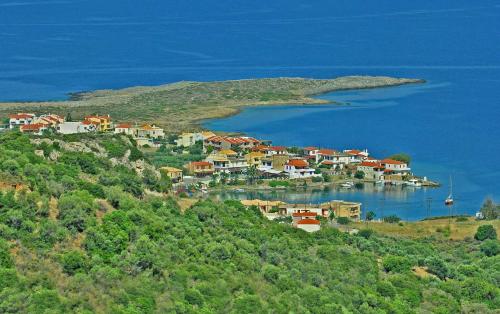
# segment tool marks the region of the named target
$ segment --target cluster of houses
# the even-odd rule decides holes
[[[361,203],[349,202],[338,200],[334,200],[320,204],[290,204],[280,201],[270,201],[256,199],[252,200],[242,200],[241,203],[248,208],[254,206],[258,208],[264,216],[271,220],[286,217],[292,217],[292,225],[297,228],[310,232],[314,232],[320,230],[321,226],[321,222],[317,219],[321,217],[328,219],[332,213],[335,218],[344,217],[354,221],[359,221],[361,216]]]
[[[164,137],[164,130],[156,126],[148,124],[140,125],[128,123],[114,124],[110,115],[93,115],[85,116],[82,121],[67,121],[64,117],[53,114],[44,114],[38,116],[32,113],[17,113],[9,116],[9,128],[12,129],[18,128],[22,133],[30,133],[36,135],[42,135],[44,131],[51,129],[60,134],[76,134],[96,132],[113,132],[119,134],[124,134],[132,136],[140,146],[149,145],[154,146],[159,144],[154,141]]]
[[[271,145],[270,141],[264,141],[245,136],[239,137],[219,136],[209,132],[204,134],[188,133],[180,136],[177,145],[187,147],[193,145],[198,141],[203,141],[203,150],[208,156],[202,161],[188,163],[185,167],[190,174],[201,177],[219,173],[232,173],[245,174],[252,167],[260,177],[266,178],[304,179],[322,175],[316,169],[321,168],[332,173],[349,172],[353,174],[358,171],[363,172],[365,179],[374,181],[399,182],[411,174],[411,170],[406,163],[391,159],[380,160],[370,157],[367,150],[358,150],[352,149],[340,151],[315,147],[307,147],[290,151],[287,147]]]

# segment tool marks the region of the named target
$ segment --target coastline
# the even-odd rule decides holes
[[[411,84],[423,84],[425,80],[418,79],[396,78],[381,76],[349,76],[330,79],[283,78],[251,79],[209,82],[192,82],[184,81],[163,85],[147,87],[141,86],[115,90],[99,90],[91,92],[71,93],[67,101],[18,102],[0,102],[0,118],[4,118],[13,112],[32,112],[37,113],[48,112],[64,115],[70,114],[77,119],[92,113],[110,114],[115,121],[123,121],[143,123],[152,122],[164,128],[168,134],[202,128],[202,123],[208,120],[228,117],[237,114],[247,107],[260,106],[301,105],[339,105],[338,103],[313,97],[331,92],[349,90],[383,88]]]

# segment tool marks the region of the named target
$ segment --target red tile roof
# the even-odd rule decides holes
[[[278,151],[286,151],[287,149],[286,147],[282,146],[272,146],[274,147],[270,147],[269,150]]]
[[[300,213],[293,213],[292,216],[295,217],[316,217],[317,215],[316,213],[310,212],[304,212]]]
[[[323,161],[322,164],[325,165],[334,165],[334,162],[330,161],[326,160],[328,161]]]
[[[370,162],[367,161],[360,163],[359,166],[372,167],[377,168],[381,168],[383,167],[381,163],[377,162]]]
[[[309,163],[302,159],[291,159],[293,160],[289,160],[287,164],[289,166],[293,166],[297,168],[308,167],[309,167]]]
[[[316,225],[320,225],[320,221],[315,219],[302,219],[297,222],[297,224],[301,224]]]
[[[123,123],[116,125],[115,129],[116,128],[131,128],[132,126],[132,124],[128,123]]]
[[[33,124],[23,125],[20,127],[21,131],[39,131],[40,129],[45,127],[45,125],[40,123],[35,123],[37,124]]]
[[[191,162],[191,165],[196,166],[211,166],[213,165],[209,162],[204,161],[201,161],[197,162]]]
[[[311,151],[319,149],[317,147],[309,146],[310,147],[306,147],[305,146],[304,151]]]
[[[260,141],[254,138],[250,137],[232,137],[218,136],[214,136],[207,139],[208,142],[227,142],[231,144],[237,144],[235,145],[250,143],[260,143]]]
[[[35,116],[34,114],[20,113],[16,114],[9,115],[10,120],[11,119],[25,119],[34,118]]]
[[[403,162],[391,159],[385,159],[380,162],[383,164],[392,164],[397,165],[406,164]]]
[[[334,155],[338,152],[337,151],[330,149],[320,149],[319,152],[319,154],[324,155],[330,155],[328,156]]]
[[[85,120],[81,123],[84,125],[99,125],[100,123],[98,122],[86,120]]]

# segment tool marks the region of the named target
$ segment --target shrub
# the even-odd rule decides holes
[[[371,237],[373,235],[374,231],[371,229],[362,229],[356,234],[359,236],[363,237],[367,239]]]
[[[383,218],[383,221],[389,223],[399,223],[401,219],[398,216],[394,215],[389,215],[391,216],[387,216]]]
[[[388,272],[392,272],[401,273],[409,270],[412,265],[411,261],[406,257],[400,256],[390,255],[383,258],[383,266],[385,271]]]
[[[376,216],[376,214],[372,211],[370,211],[366,213],[366,215],[365,219],[368,221],[372,221]]]
[[[487,240],[483,243],[481,244],[480,249],[485,255],[490,257],[495,256],[500,252],[500,246],[498,241],[496,240]]]
[[[449,269],[446,263],[441,259],[440,258],[435,256],[431,256],[424,261],[424,264],[428,267],[428,271],[441,279],[444,279],[449,276]]]
[[[347,217],[338,217],[337,219],[337,223],[342,225],[346,225],[350,223],[350,219]]]
[[[80,271],[84,271],[87,267],[87,262],[86,257],[83,252],[79,251],[70,251],[61,255],[61,262],[64,272],[69,275],[73,275],[78,272]]]
[[[321,177],[312,177],[312,182],[318,183],[323,181],[323,178]]]
[[[483,225],[478,228],[476,233],[474,237],[476,240],[483,241],[487,239],[495,239],[497,238],[497,234],[495,228],[492,226],[494,225]]]
[[[291,184],[287,181],[273,180],[274,181],[269,181],[269,186],[272,187],[287,187]]]

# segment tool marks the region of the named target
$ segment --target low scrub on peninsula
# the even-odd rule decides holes
[[[237,201],[221,203],[203,201],[182,212],[173,198],[145,193],[161,183],[151,184],[151,174],[144,174],[133,169],[134,162],[129,160],[126,166],[109,162],[96,151],[73,155],[62,142],[36,143],[18,133],[0,134],[0,176],[5,186],[17,185],[18,190],[6,188],[0,192],[0,312],[7,313],[357,313],[491,313],[500,307],[500,277],[498,248],[491,237],[482,242],[477,240],[451,241],[428,238],[416,240],[389,237],[371,232],[350,235],[328,227],[310,235],[286,224],[269,221],[257,211],[247,210]],[[116,145],[131,145],[108,138],[95,138],[94,142],[114,156],[122,156],[122,149]]]

